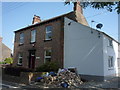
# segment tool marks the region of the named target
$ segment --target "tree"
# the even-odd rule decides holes
[[[7,58],[3,61],[8,64],[12,64],[13,63],[13,59],[11,58]]]
[[[105,9],[111,12],[114,10],[116,10],[119,15],[120,13],[120,1],[116,2],[118,1],[114,2],[81,2],[80,4],[83,8],[90,7],[97,9]],[[71,2],[71,1],[70,0],[66,0],[65,2],[65,6],[66,4],[70,4]],[[73,4],[74,3],[76,2],[72,2]]]

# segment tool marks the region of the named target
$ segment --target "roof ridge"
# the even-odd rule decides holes
[[[23,29],[33,26],[38,25],[45,22],[56,19],[60,17],[62,17],[69,14],[75,12],[73,11],[70,12],[56,16],[49,19],[44,20],[38,23],[27,26],[19,29],[13,32],[16,32]]]

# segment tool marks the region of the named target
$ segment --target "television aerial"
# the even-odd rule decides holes
[[[101,29],[103,26],[104,25],[100,23],[96,25],[96,28]]]

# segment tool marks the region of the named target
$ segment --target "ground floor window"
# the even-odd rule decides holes
[[[19,53],[18,58],[18,65],[22,65],[23,55],[22,53]]]
[[[51,60],[51,49],[47,50],[45,50],[45,54],[44,63],[52,61]]]
[[[113,56],[109,56],[108,59],[108,67],[110,68],[114,66],[113,61]]]

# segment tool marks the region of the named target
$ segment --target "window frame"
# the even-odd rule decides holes
[[[52,36],[53,26],[51,25],[49,25],[45,27],[45,39],[46,41],[49,40],[47,41],[52,40]],[[51,27],[51,30],[46,29],[49,27]],[[50,39],[48,34],[51,34],[51,38]]]
[[[114,67],[114,63],[113,56],[109,56],[108,59],[108,66],[109,68],[113,68]]]
[[[33,30],[32,29],[30,34],[30,43],[35,43],[36,42],[36,33],[37,33],[37,30],[36,29],[33,29]],[[35,32],[34,31],[35,31]],[[34,33],[33,32],[34,32]]]
[[[50,49],[46,49],[44,52],[44,63],[48,62],[45,60],[47,59],[51,59],[52,56],[52,50]],[[51,55],[47,56],[46,55],[46,51],[49,50],[50,50],[51,54]],[[50,61],[51,63],[51,60]]]
[[[22,33],[24,32],[20,33],[19,42],[20,46],[22,44],[24,44],[24,33]]]
[[[20,53],[18,55],[18,60],[17,65],[22,65],[23,61],[23,55],[24,54]],[[22,59],[22,62],[20,64],[20,59]]]

